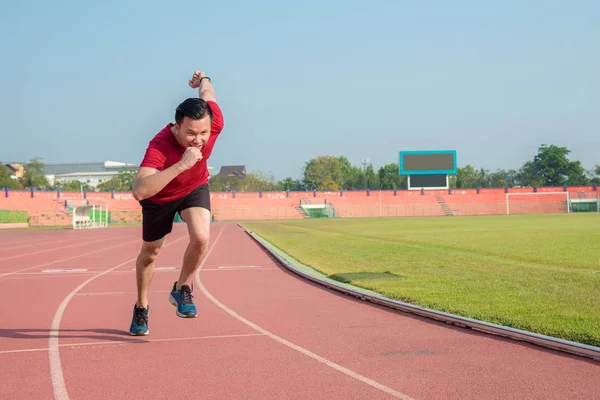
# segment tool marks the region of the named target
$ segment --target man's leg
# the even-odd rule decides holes
[[[190,240],[183,257],[183,261],[179,279],[174,285],[170,296],[170,300],[173,305],[177,306],[177,315],[184,318],[197,316],[197,311],[192,299],[191,290],[195,272],[206,255],[210,236],[210,211],[202,207],[190,207],[181,211],[181,216],[187,225]]]
[[[130,335],[149,335],[148,322],[149,307],[148,300],[148,293],[154,270],[154,265],[159,256],[161,247],[164,244],[165,236],[171,232],[177,204],[158,205],[146,200],[140,202],[142,206],[143,220],[143,242],[142,247],[136,261],[136,270],[137,300],[134,306],[133,315],[130,330]]]
[[[165,238],[149,242],[144,241],[140,252],[137,258],[136,263],[137,301],[134,307],[132,320],[130,328],[130,334],[136,336],[149,334],[148,323],[149,306],[148,303],[148,292],[153,273],[155,262],[159,255],[161,248]]]
[[[153,276],[154,266],[157,259],[160,254],[161,247],[164,243],[164,238],[150,242],[143,242],[142,248],[136,260],[136,271],[137,295],[138,297],[136,305],[140,307],[148,308],[148,291]]]
[[[189,243],[184,254],[182,268],[176,288],[180,289],[182,285],[186,285],[191,286],[193,279],[193,275],[206,255],[210,238],[210,211],[204,208],[198,207],[194,207],[181,211],[182,218],[187,224],[189,236]]]

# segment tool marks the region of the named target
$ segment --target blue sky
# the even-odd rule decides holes
[[[375,168],[397,160],[400,150],[457,149],[459,167],[468,164],[489,169],[516,168],[533,157],[541,143],[565,146],[572,150],[571,158],[581,160],[587,169],[600,162],[600,2],[596,1],[370,1],[235,1],[203,2],[127,1],[81,2],[56,0],[5,3],[0,16],[0,82],[0,160],[26,160],[38,156],[48,163],[110,160],[139,163],[149,140],[173,118],[174,109],[181,100],[197,94],[186,85],[194,69],[211,75],[227,124],[208,163],[218,169],[222,165],[245,164],[249,171],[271,172],[277,178],[300,177],[304,162],[319,155],[347,156],[357,166],[363,156],[371,159]]]

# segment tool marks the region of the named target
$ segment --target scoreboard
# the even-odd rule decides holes
[[[448,179],[448,175],[453,175],[457,173],[457,163],[456,150],[432,150],[428,151],[401,151],[399,154],[399,174],[408,176],[408,189],[448,189],[449,185]]]
[[[400,151],[400,175],[417,175],[440,174],[456,174],[457,170],[456,150],[444,150],[440,151]]]

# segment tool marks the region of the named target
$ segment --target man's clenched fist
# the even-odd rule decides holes
[[[200,83],[200,79],[205,76],[206,76],[203,72],[197,71],[196,70],[193,74],[192,78],[189,80],[189,84],[191,88],[195,89],[199,87]]]
[[[187,170],[193,167],[198,161],[202,160],[202,154],[200,149],[196,147],[188,147],[185,151],[180,160],[179,163],[184,170]]]

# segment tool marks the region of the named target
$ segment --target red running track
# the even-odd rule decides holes
[[[140,227],[81,231],[37,232],[33,235],[0,236],[0,399],[163,399],[167,398],[234,399],[600,399],[600,363],[419,318],[343,296],[299,278],[279,266],[236,224],[214,223],[209,256],[196,276],[194,295],[200,312],[197,319],[179,319],[166,298],[178,272],[187,237],[184,225],[177,224],[157,264],[150,295],[150,335],[141,339],[129,336],[128,329],[135,296],[134,262],[140,243]]]

